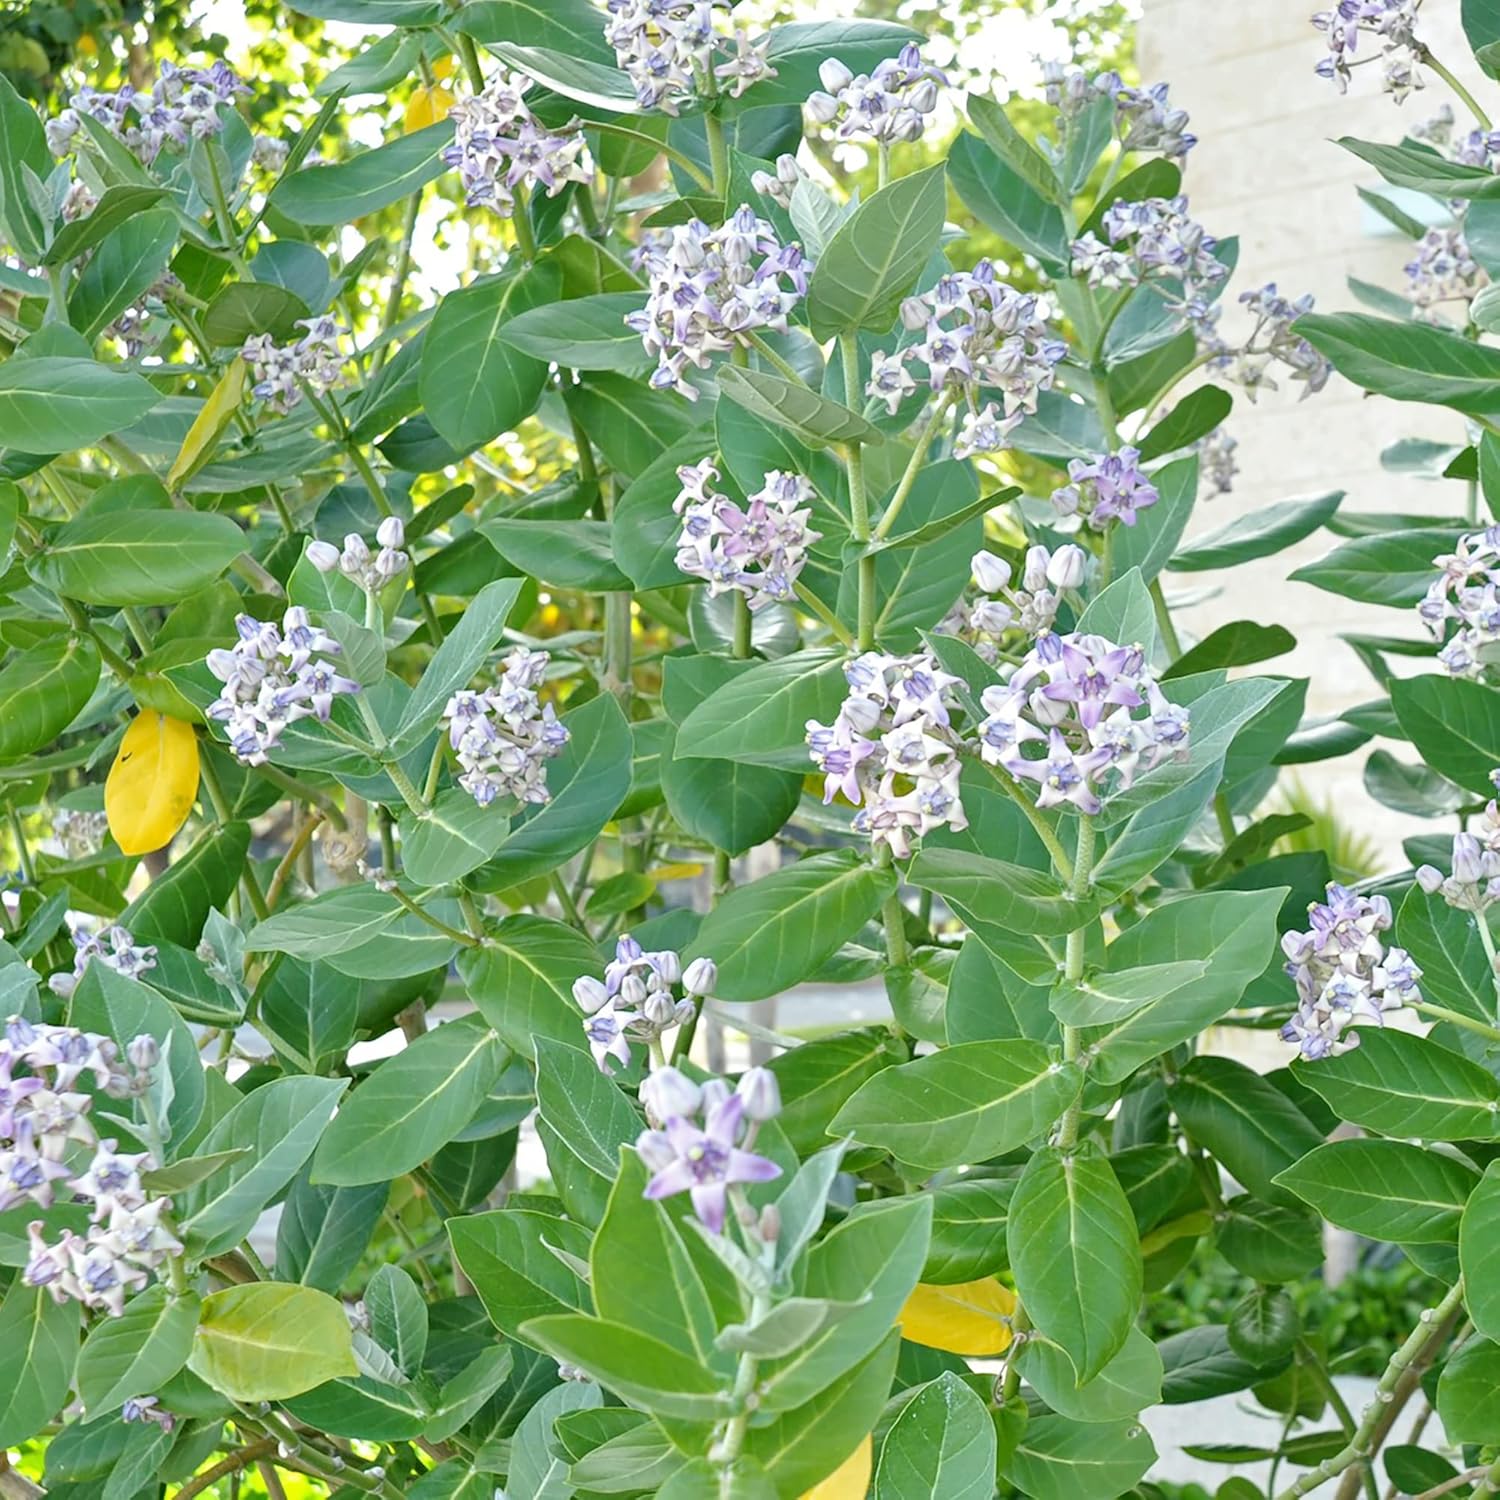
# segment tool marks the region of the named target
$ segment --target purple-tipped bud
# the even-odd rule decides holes
[[[633,1009],[639,1007],[646,1001],[648,993],[646,983],[638,974],[630,973],[623,978],[620,985],[620,995],[622,1003]]]
[[[836,58],[827,58],[819,66],[818,75],[824,89],[832,94],[836,94],[853,82],[853,73],[848,67]]]
[[[1483,879],[1482,847],[1473,834],[1461,833],[1454,836],[1452,843],[1452,873],[1455,881],[1463,885],[1473,885]]]
[[[752,1067],[743,1074],[735,1091],[743,1101],[745,1116],[752,1121],[763,1122],[775,1118],[781,1111],[781,1100],[778,1081],[775,1074],[765,1067]]]
[[[393,515],[383,518],[376,531],[376,539],[382,547],[396,549],[403,547],[405,541],[404,524],[400,517]]]
[[[645,1019],[654,1026],[664,1029],[674,1024],[676,1012],[676,1003],[668,990],[651,990],[646,996],[642,1008]],[[626,985],[631,983],[628,977]]]
[[[1023,588],[1029,593],[1036,593],[1047,586],[1047,576],[1051,555],[1046,547],[1038,544],[1029,548],[1025,555],[1022,579]]]
[[[133,1038],[126,1047],[126,1055],[131,1067],[142,1073],[149,1073],[159,1065],[161,1058],[160,1048],[155,1038],[148,1034],[142,1034]]]
[[[1444,875],[1432,865],[1424,865],[1417,868],[1415,872],[1416,883],[1429,895],[1437,895],[1444,884]]]
[[[817,123],[827,125],[837,117],[840,107],[838,100],[828,93],[818,91],[810,95],[806,102],[807,111]]]
[[[663,1122],[675,1117],[688,1118],[697,1114],[702,1098],[702,1090],[698,1085],[674,1067],[668,1066],[653,1071],[641,1084],[639,1093],[641,1102],[655,1118]]]

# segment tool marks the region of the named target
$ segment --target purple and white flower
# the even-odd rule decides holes
[[[1416,870],[1416,882],[1429,894],[1440,895],[1450,906],[1476,914],[1477,920],[1484,921],[1483,912],[1500,897],[1500,806],[1492,798],[1479,820],[1469,829],[1453,836],[1450,869],[1446,876],[1432,865],[1423,865]]]
[[[1117,288],[1152,279],[1176,284],[1177,290],[1168,303],[1189,327],[1212,322],[1211,289],[1229,275],[1228,267],[1214,256],[1218,241],[1188,214],[1187,197],[1115,200],[1102,220],[1107,240],[1090,233],[1072,243],[1072,274],[1085,276],[1093,287]]]
[[[1454,552],[1432,559],[1438,572],[1417,608],[1419,618],[1435,640],[1442,641],[1448,633],[1448,621],[1456,621],[1459,628],[1446,640],[1437,658],[1452,676],[1479,677],[1494,654],[1493,648],[1500,637],[1500,525],[1459,537]]]
[[[1418,317],[1430,322],[1441,322],[1440,306],[1445,303],[1455,303],[1461,322],[1467,323],[1469,305],[1482,289],[1489,284],[1488,274],[1473,257],[1463,230],[1460,226],[1429,228],[1417,243],[1414,258],[1405,267],[1407,278],[1406,296],[1416,305]]]
[[[745,595],[752,610],[794,599],[797,579],[805,564],[809,547],[823,535],[810,529],[811,503],[816,495],[810,482],[798,474],[773,470],[764,475],[762,487],[749,495],[743,508],[730,497],[711,487],[720,472],[706,459],[701,464],[681,467],[678,472],[683,487],[673,507],[683,520],[675,563],[684,572],[708,581],[711,596],[733,591]]]
[[[1384,88],[1400,104],[1412,90],[1425,86],[1417,66],[1423,53],[1414,33],[1420,0],[1337,0],[1335,7],[1314,14],[1312,24],[1327,37],[1326,51],[1314,68],[1318,76],[1336,82],[1340,92],[1346,92],[1354,66],[1381,61]],[[1379,50],[1358,57],[1361,36],[1370,36]]]
[[[787,332],[788,315],[806,293],[812,266],[796,243],[782,245],[772,224],[756,216],[748,205],[743,205],[722,225],[714,229],[696,218],[642,244],[638,262],[650,285],[646,307],[625,317],[626,325],[641,335],[645,351],[659,360],[650,382],[657,389],[672,389],[693,401],[699,394],[686,377],[686,367],[708,368],[712,356],[746,344],[748,335],[760,329]]]
[[[398,516],[384,517],[378,526],[373,550],[359,534],[346,534],[341,550],[330,543],[315,540],[308,543],[305,555],[315,568],[325,574],[338,571],[367,593],[378,594],[395,578],[404,573],[409,563],[409,555],[402,549],[405,541],[404,524]]]
[[[604,34],[634,87],[639,106],[674,115],[713,80],[737,98],[759,80],[777,76],[767,57],[769,34],[753,41],[742,27],[727,35],[714,28],[714,12],[731,13],[734,0],[605,0],[609,15]]]
[[[251,370],[251,393],[282,414],[288,413],[302,400],[304,383],[321,396],[336,384],[345,359],[340,349],[341,332],[335,319],[327,314],[298,321],[296,326],[307,329],[304,336],[288,344],[278,345],[270,334],[255,335],[246,341],[239,352]]]
[[[342,651],[336,640],[311,623],[306,609],[295,606],[285,612],[281,626],[241,614],[236,621],[238,639],[232,648],[210,651],[206,665],[223,685],[218,698],[206,710],[207,717],[224,723],[231,751],[245,764],[263,764],[280,743],[280,734],[291,724],[307,717],[328,720],[335,696],[359,692],[359,682],[339,674],[328,658]]]
[[[1189,117],[1186,111],[1171,106],[1166,82],[1140,87],[1126,86],[1117,72],[1107,71],[1094,76],[1055,61],[1043,64],[1044,91],[1047,102],[1058,111],[1063,128],[1096,99],[1108,96],[1115,104],[1115,129],[1123,152],[1156,153],[1168,158],[1185,158],[1198,139],[1188,129]]]
[[[870,651],[848,662],[844,670],[850,691],[831,726],[809,719],[806,727],[810,758],[825,777],[824,803],[841,794],[859,809],[850,826],[876,844],[887,844],[897,858],[905,858],[911,851],[912,839],[944,825],[958,831],[968,826],[960,796],[958,742],[950,722],[951,690],[959,679],[941,670],[928,651],[902,656]]]
[[[591,1052],[602,1072],[610,1072],[610,1058],[627,1067],[631,1061],[630,1041],[645,1042],[659,1061],[662,1035],[694,1019],[701,999],[711,993],[718,976],[712,960],[700,957],[684,967],[677,952],[670,950],[645,951],[629,933],[617,939],[614,958],[605,966],[602,977],[582,975],[571,986],[574,999],[584,1013],[583,1027]],[[676,1073],[658,1068],[664,1090],[675,1086]]]
[[[157,947],[150,945],[137,945],[128,930],[119,924],[110,925],[95,932],[80,922],[71,933],[74,946],[74,966],[71,973],[61,971],[48,977],[48,985],[53,992],[66,998],[71,995],[91,962],[95,960],[129,978],[135,979],[156,965]]]
[[[1304,1058],[1316,1060],[1346,1052],[1360,1044],[1355,1022],[1362,1019],[1382,1026],[1385,1012],[1422,999],[1418,984],[1422,972],[1402,948],[1386,948],[1382,936],[1393,924],[1390,902],[1383,896],[1362,896],[1338,884],[1328,885],[1326,902],[1309,906],[1309,930],[1288,932],[1281,937],[1287,972],[1296,986],[1299,1006],[1280,1033],[1285,1042],[1297,1044]]]
[[[1082,585],[1088,559],[1082,548],[1070,543],[1052,552],[1042,544],[1030,547],[1025,555],[1021,577],[1013,586],[1011,564],[986,550],[974,555],[971,564],[975,592],[963,596],[939,625],[936,632],[961,638],[992,666],[999,661],[1002,638],[1010,631],[1020,631],[1032,639],[1051,630],[1064,592]]]
[[[1060,636],[1043,635],[1005,684],[986,688],[980,700],[987,716],[978,728],[981,757],[1021,781],[1036,782],[1038,807],[1067,805],[1088,816],[1101,811],[1100,788],[1114,776],[1120,789],[1128,788],[1139,774],[1168,759],[1186,756],[1189,736],[1189,711],[1165,698],[1138,645],[1119,645],[1094,634]]]
[[[1126,446],[1114,454],[1100,455],[1091,460],[1074,459],[1068,464],[1069,484],[1054,491],[1050,502],[1061,517],[1078,517],[1096,530],[1103,531],[1112,522],[1134,527],[1141,511],[1157,503],[1159,496],[1157,488],[1139,467],[1139,449]]]
[[[914,142],[921,139],[938,105],[939,91],[949,83],[944,72],[923,62],[918,45],[909,42],[895,57],[881,60],[869,74],[856,75],[836,58],[826,58],[818,68],[822,89],[808,97],[807,110],[819,124],[834,127],[834,134],[839,141],[871,140],[886,148],[897,142]]]
[[[558,719],[552,703],[543,703],[538,694],[550,660],[549,653],[517,647],[506,656],[499,681],[492,688],[461,690],[446,703],[441,722],[462,771],[457,781],[483,807],[500,797],[509,797],[526,804],[543,804],[551,799],[546,783],[546,763],[560,754],[570,738],[568,729]]]
[[[1332,363],[1295,330],[1295,322],[1314,308],[1314,299],[1309,294],[1292,301],[1280,295],[1274,282],[1241,294],[1238,302],[1252,310],[1256,319],[1247,337],[1235,346],[1226,342],[1217,329],[1218,306],[1211,307],[1212,316],[1195,324],[1200,351],[1214,371],[1243,387],[1253,402],[1261,390],[1278,388],[1270,368],[1277,364],[1290,374],[1292,380],[1303,385],[1303,397],[1322,391],[1332,373]]]
[[[1199,460],[1199,494],[1206,498],[1232,492],[1234,479],[1239,471],[1235,456],[1237,441],[1222,425],[1214,429],[1193,446]]]

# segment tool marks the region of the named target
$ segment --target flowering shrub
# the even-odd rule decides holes
[[[729,4],[304,0],[309,14],[388,27],[292,139],[253,138],[231,70],[163,65],[150,90],[79,90],[46,120],[0,81],[0,543],[0,785],[15,851],[0,960],[0,1454],[0,1494],[236,1493],[242,1474],[348,1495],[1100,1500],[1155,1493],[1147,1409],[1241,1391],[1268,1413],[1270,1490],[1236,1477],[1220,1496],[1454,1488],[1443,1460],[1390,1440],[1399,1411],[1425,1388],[1481,1493],[1500,1493],[1496,982],[1489,912],[1500,889],[1500,525],[1500,389],[1493,136],[1487,118],[1426,47],[1409,0],[1346,0],[1317,19],[1334,81],[1378,57],[1391,92],[1449,81],[1479,128],[1459,139],[1450,114],[1399,147],[1345,142],[1397,186],[1430,194],[1435,228],[1370,195],[1416,242],[1406,296],[1372,291],[1384,316],[1324,312],[1264,285],[1224,327],[1237,246],[1196,221],[1182,179],[1195,139],[1165,88],[1050,69],[1051,133],[1033,144],[992,97],[962,97],[905,25],[847,18],[750,31]],[[1233,483],[1232,403],[1289,383],[1314,397],[1336,368],[1370,390],[1465,412],[1472,442],[1392,451],[1467,483],[1463,518],[1343,514],[1337,495],[1284,502],[1186,540],[1198,499]],[[1293,644],[1279,623],[1245,619],[1184,642],[1170,579],[1270,556],[1326,527],[1343,539],[1301,579],[1421,616],[1405,636],[1357,641],[1381,696],[1338,723],[1302,723],[1305,681],[1251,672]],[[1288,1287],[1319,1274],[1322,1220],[1386,1243],[1428,1277],[1434,1304],[1383,1362],[1376,1400],[1350,1413]],[[1408,848],[1415,869],[1352,888],[1281,842],[1310,821],[1267,805],[1281,767],[1345,753],[1379,733],[1410,747],[1369,757],[1371,795],[1461,827]],[[428,307],[407,286],[425,196],[507,248]],[[1252,1288],[1219,1321],[1151,1340],[1141,1303],[1211,1255]],[[417,68],[407,134],[319,160],[345,87],[401,93]],[[884,991],[890,1019],[813,1025],[800,985]],[[383,283],[350,225],[401,210],[406,239]],[[1256,1030],[1287,1062],[1264,1075],[1223,1054],[1221,1027]],[[561,479],[525,489],[495,444],[562,457]],[[1005,249],[983,259],[947,223],[951,190]],[[1470,39],[1492,73],[1500,30],[1474,6]],[[936,166],[935,124],[959,107],[968,121]],[[873,190],[825,169],[868,151]]]

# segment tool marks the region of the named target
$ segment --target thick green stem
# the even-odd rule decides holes
[[[1078,834],[1069,889],[1074,900],[1081,901],[1090,893],[1095,847],[1095,828],[1092,818],[1081,815],[1078,820]],[[1084,923],[1068,934],[1066,946],[1064,976],[1066,982],[1076,984],[1083,976],[1088,925]],[[1075,1101],[1066,1112],[1059,1127],[1057,1145],[1064,1150],[1070,1150],[1076,1145],[1081,1115],[1081,1102]],[[1080,1039],[1077,1027],[1065,1026],[1063,1030],[1064,1060],[1076,1062],[1080,1054]]]
[[[409,195],[405,210],[402,239],[381,328],[382,335],[388,335],[399,320],[400,307],[412,264],[413,243],[422,197],[422,189]],[[378,370],[388,356],[394,344],[387,337],[375,355],[374,368]]]
[[[907,500],[924,463],[930,446],[950,408],[952,398],[944,398],[936,402],[920,433],[904,472],[881,517],[873,532],[874,539],[882,540],[889,535]]]
[[[1492,1041],[1500,1041],[1500,1028],[1486,1024],[1458,1011],[1426,1001],[1410,1002],[1410,1008],[1435,1020],[1445,1021],[1463,1028]]]
[[[1366,1408],[1349,1442],[1338,1452],[1305,1472],[1276,1496],[1276,1500],[1297,1500],[1357,1463],[1368,1463],[1374,1453],[1373,1439],[1385,1411],[1392,1403],[1396,1389],[1406,1372],[1427,1355],[1430,1347],[1448,1328],[1450,1318],[1462,1304],[1463,1284],[1461,1278],[1447,1293],[1435,1309],[1424,1310],[1415,1328],[1392,1356],[1378,1383],[1374,1398]]]
[[[18,865],[27,884],[33,887],[36,883],[36,871],[25,834],[23,821],[16,805],[13,801],[8,808],[8,815],[17,850]]]
[[[710,108],[704,114],[705,132],[709,152],[711,179],[709,186],[711,193],[723,201],[728,190],[728,155],[723,125],[715,109]]]
[[[1474,116],[1481,129],[1488,131],[1492,128],[1491,119],[1475,99],[1468,89],[1431,51],[1425,44],[1418,44],[1418,56],[1448,85]]]

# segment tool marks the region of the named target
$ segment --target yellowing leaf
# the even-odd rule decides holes
[[[659,883],[673,880],[694,879],[703,873],[705,866],[699,862],[677,862],[655,866],[648,872],[651,878]]]
[[[839,1468],[815,1485],[802,1496],[800,1500],[865,1500],[871,1479],[873,1460],[873,1435],[866,1435]]]
[[[452,76],[455,70],[456,61],[452,53],[447,53],[434,60],[432,64],[433,75],[440,80],[444,80]]]
[[[168,487],[174,490],[208,461],[224,431],[232,420],[243,399],[247,368],[241,357],[235,357],[205,402],[185,437],[180,450],[168,474]]]
[[[453,92],[439,85],[434,87],[419,86],[413,93],[406,110],[404,122],[404,132],[410,133],[445,119],[455,103]]]
[[[128,727],[105,783],[105,807],[110,831],[123,853],[130,855],[148,854],[165,846],[184,823],[196,799],[199,777],[199,746],[192,726],[180,720],[150,710],[141,712]]]
[[[972,1282],[952,1285],[916,1285],[897,1319],[903,1337],[911,1342],[965,1356],[987,1356],[1002,1353],[1012,1340],[1009,1320],[1016,1308],[1016,1295],[993,1276]]]
[[[338,1377],[358,1375],[347,1317],[338,1300],[314,1288],[282,1283],[263,1282],[232,1287],[205,1297],[188,1367],[231,1400],[254,1402],[287,1399]]]

